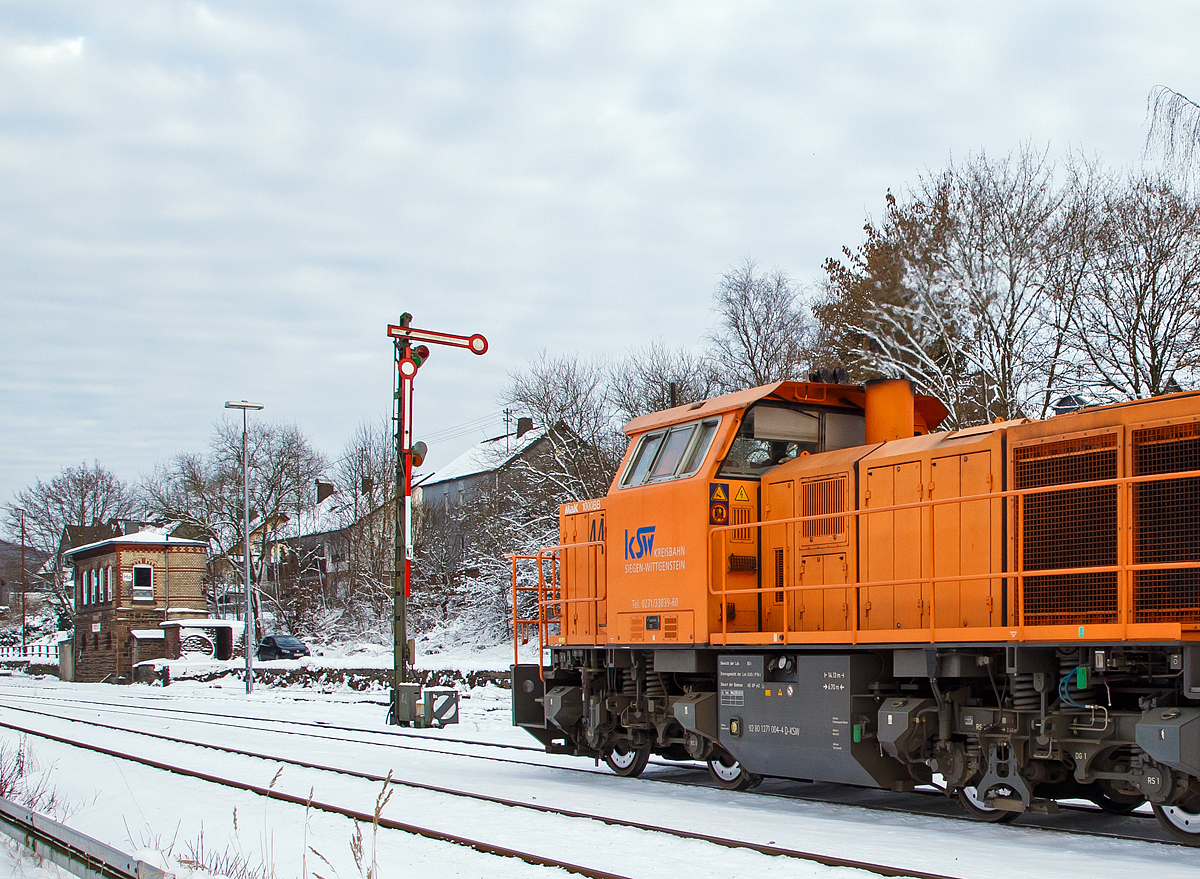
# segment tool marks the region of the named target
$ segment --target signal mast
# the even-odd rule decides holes
[[[428,450],[424,442],[412,443],[413,380],[431,352],[426,343],[464,348],[479,356],[487,352],[489,343],[481,333],[468,336],[411,328],[412,314],[405,312],[400,317],[397,325],[388,325],[388,336],[394,339],[396,371],[395,410],[396,490],[403,488],[403,503],[396,504],[395,527],[395,566],[393,584],[394,608],[394,682],[389,721],[405,725],[424,725],[424,720],[432,716],[428,707],[418,716],[416,705],[420,695],[420,686],[408,683],[409,645],[406,620],[407,600],[411,593],[411,564],[413,557],[411,509],[412,470],[423,462]],[[457,698],[453,701],[455,722],[457,717]]]

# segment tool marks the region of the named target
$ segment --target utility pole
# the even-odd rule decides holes
[[[262,410],[264,405],[243,400],[226,402],[225,408],[243,410],[242,459],[243,469],[243,500],[244,556],[245,612],[244,641],[246,690],[247,696],[253,692],[253,669],[254,625],[252,605],[251,568],[250,553],[248,479],[248,410]],[[264,552],[265,548],[265,523],[264,525]]]
[[[26,536],[25,513],[21,509],[20,516],[21,542],[21,605],[22,621],[21,632],[22,654],[23,658],[27,654],[26,633],[26,594],[27,590],[26,573]]]
[[[411,593],[411,564],[413,557],[411,525],[412,470],[422,462],[427,450],[424,443],[412,444],[412,409],[413,381],[419,369],[429,357],[429,348],[424,343],[413,347],[413,342],[424,342],[466,349],[477,355],[485,354],[489,344],[482,334],[467,336],[411,328],[412,315],[406,312],[399,317],[398,325],[388,325],[388,336],[394,339],[396,374],[394,418],[396,457],[395,569],[393,583],[394,609],[394,681],[391,717],[397,722],[409,722],[409,718],[403,717],[399,697],[400,685],[408,682],[408,644],[406,619],[407,601]]]

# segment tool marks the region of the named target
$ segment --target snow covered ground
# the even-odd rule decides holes
[[[464,674],[485,671],[507,671],[514,660],[511,642],[490,645],[455,641],[452,637],[418,640],[416,668],[436,671],[455,670]],[[312,656],[298,660],[254,661],[255,668],[283,670],[291,669],[384,670],[393,668],[392,646],[365,642],[352,642],[336,646],[311,644]],[[186,658],[181,660],[157,661],[156,666],[169,665],[173,679],[210,675],[224,671],[237,672],[244,668],[244,660],[240,658],[225,662],[202,658]],[[535,662],[537,658],[536,643],[521,648],[521,662]]]
[[[238,680],[180,681],[168,688],[71,684],[16,675],[0,679],[0,721],[139,753],[303,796],[373,812],[382,787],[375,782],[196,747],[148,739],[125,730],[137,730],[330,765],[546,805],[962,877],[1200,875],[1200,853],[1182,847],[1003,827],[774,797],[664,784],[656,780],[694,771],[652,766],[641,780],[618,779],[587,760],[523,751],[500,751],[503,762],[478,759],[487,749],[446,739],[533,745],[535,741],[509,724],[507,691],[488,686],[465,693],[461,725],[414,736],[385,728],[381,694],[323,693],[297,689],[260,689],[248,698]],[[124,850],[168,864],[185,876],[178,862],[201,845],[209,854],[235,852],[281,877],[363,877],[373,854],[381,877],[420,875],[497,877],[549,875],[549,869],[395,831],[357,827],[348,819],[187,778],[30,736],[39,767],[70,805],[59,820]],[[396,786],[382,813],[387,817],[543,853],[631,877],[857,877],[865,873],[662,836],[582,819],[546,815]],[[278,721],[320,723],[327,729],[287,728]],[[356,862],[353,844],[361,831],[363,856]],[[117,729],[83,726],[81,720],[99,721]],[[0,741],[13,741],[15,733],[0,728]],[[206,716],[225,725],[198,724]]]

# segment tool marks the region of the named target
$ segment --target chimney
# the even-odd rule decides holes
[[[874,444],[914,436],[915,398],[911,382],[904,379],[876,379],[865,384],[865,443]]]
[[[533,420],[529,417],[519,417],[517,423],[517,438],[521,437],[526,433],[533,429]]]

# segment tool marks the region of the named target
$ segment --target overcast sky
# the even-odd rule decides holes
[[[485,357],[437,349],[417,380],[416,437],[491,417],[490,425],[432,444],[431,464],[442,464],[496,428],[505,377],[540,351],[618,354],[660,336],[670,345],[697,345],[710,321],[710,296],[722,272],[748,256],[815,286],[824,258],[860,241],[863,220],[922,173],[981,150],[1000,156],[1031,140],[1058,157],[1075,148],[1118,168],[1141,162],[1148,91],[1157,83],[1197,92],[1196,3],[663,3],[279,2],[229,3],[9,0],[0,5],[0,503],[34,480],[95,459],[132,481],[177,452],[202,448],[227,398],[265,402],[261,417],[297,423],[333,458],[359,423],[390,413],[393,358],[385,327],[406,309],[419,327],[489,337]]]

